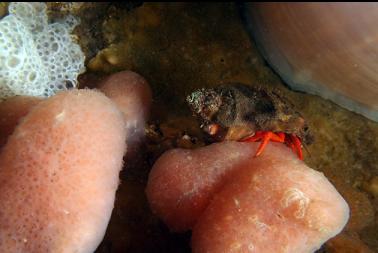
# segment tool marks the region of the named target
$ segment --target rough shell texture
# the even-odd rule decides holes
[[[121,71],[108,77],[99,84],[100,89],[103,93],[114,101],[122,112],[125,118],[127,131],[127,135],[128,153],[135,153],[138,148],[138,144],[139,144],[144,135],[144,128],[145,122],[148,117],[152,99],[151,91],[149,85],[145,79],[137,73],[130,71]]]
[[[281,144],[269,144],[262,157],[252,158],[257,148],[257,143],[222,142],[192,151],[179,149],[167,152],[157,161],[151,172],[147,188],[147,195],[152,209],[174,230],[182,231],[194,225],[192,242],[193,252],[271,252],[312,252],[330,238],[340,232],[347,222],[349,215],[348,205],[323,174],[311,169],[297,159],[290,149]]]
[[[24,118],[10,137],[0,156],[0,252],[68,252],[93,252],[103,238],[113,207],[119,172],[122,166],[122,158],[125,151],[125,127],[121,113],[109,99],[101,93],[87,90],[63,92],[40,103]]]
[[[17,96],[8,99],[0,103],[0,148],[5,144],[7,140],[9,135],[11,135],[17,125],[22,117],[26,115],[31,109],[35,105],[39,103],[42,99],[35,97],[21,96]]]
[[[378,121],[378,85],[377,80],[378,76],[376,70],[378,66],[376,58],[378,47],[376,40],[378,33],[376,28],[378,23],[378,3],[254,3],[249,3],[247,7],[247,14],[250,19],[253,35],[265,58],[287,83],[295,89],[318,95],[331,100],[348,109],[362,114],[371,119]]]

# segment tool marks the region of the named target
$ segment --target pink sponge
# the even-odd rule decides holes
[[[211,252],[275,252],[308,253],[313,252],[321,246],[325,241],[339,233],[345,225],[349,217],[349,206],[324,175],[308,167],[293,154],[290,149],[281,144],[270,143],[261,157],[254,158],[258,143],[223,142],[194,150],[177,149],[165,153],[155,164],[150,174],[146,192],[153,211],[166,222],[171,229],[181,231],[193,227],[192,247],[194,253]]]
[[[113,102],[99,92],[87,90],[75,90],[61,93],[37,104],[23,120],[10,137],[0,156],[0,252],[93,252],[102,240],[113,208],[115,195],[118,184],[118,174],[122,166],[122,158],[125,151],[125,125],[122,115]]]
[[[226,143],[220,143],[193,150],[177,149],[170,150],[163,154],[155,163],[150,173],[146,191],[151,208],[169,227],[173,231],[182,232],[192,228],[195,224],[200,215],[204,212],[215,193],[220,190],[226,180],[231,177],[232,173],[245,163],[250,157],[248,150],[253,149],[253,145],[245,145],[244,152],[238,152],[241,143],[233,142]],[[235,149],[235,152],[229,152]]]
[[[325,241],[339,233],[346,224],[349,217],[349,208],[345,201],[323,174],[311,169],[291,154],[289,149],[282,145],[272,144],[262,159],[256,159],[244,165],[224,186],[221,191],[217,193],[205,211],[200,217],[193,230],[193,252],[275,252],[308,253],[315,252]]]
[[[16,96],[8,99],[0,103],[0,148],[5,144],[10,134],[12,134],[20,119],[26,115],[31,109],[34,106],[40,102],[41,98],[25,96]]]
[[[125,117],[127,132],[128,157],[132,157],[138,150],[139,145],[144,135],[144,130],[145,122],[148,117],[152,99],[152,95],[148,82],[140,75],[131,71],[121,71],[108,77],[99,84],[99,87],[101,91],[115,102]]]

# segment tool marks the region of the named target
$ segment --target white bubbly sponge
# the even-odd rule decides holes
[[[75,87],[77,83],[77,76],[81,73],[85,71],[84,63],[85,57],[79,45],[73,41],[70,34],[78,23],[78,20],[72,16],[68,16],[63,20],[49,24],[48,21],[46,4],[42,3],[28,3],[11,3],[9,6],[9,15],[0,20],[0,98],[4,98],[16,95],[25,95],[43,97],[48,97],[55,94],[58,90],[65,90],[71,86]]]

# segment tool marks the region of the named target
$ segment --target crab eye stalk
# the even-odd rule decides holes
[[[213,136],[217,134],[219,131],[220,126],[217,124],[210,124],[209,126],[208,124],[206,131],[208,134]]]

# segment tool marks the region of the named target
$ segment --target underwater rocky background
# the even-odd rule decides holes
[[[105,238],[96,253],[127,252],[190,252],[190,234],[171,234],[163,223],[150,212],[144,191],[149,170],[158,156],[168,149],[175,147],[195,147],[204,145],[205,141],[194,118],[185,103],[185,98],[192,90],[203,87],[212,87],[229,82],[239,82],[274,89],[293,103],[296,109],[301,112],[307,121],[315,137],[315,142],[307,147],[308,153],[305,153],[305,162],[311,167],[324,173],[348,202],[351,209],[351,217],[345,231],[324,246],[321,252],[378,252],[378,138],[378,124],[320,97],[290,90],[270,68],[260,55],[241,18],[242,7],[232,3],[213,4],[185,3],[132,3],[48,3],[52,18],[68,12],[81,17],[82,23],[75,31],[87,57],[86,64],[88,71],[79,78],[81,87],[96,87],[96,83],[105,75],[127,69],[137,72],[146,78],[151,86],[153,94],[153,108],[147,129],[147,142],[136,160],[127,164],[121,174],[121,184],[117,193],[115,206]],[[0,16],[6,13],[6,3],[0,3]]]

